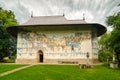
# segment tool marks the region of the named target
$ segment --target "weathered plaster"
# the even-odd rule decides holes
[[[62,30],[44,31],[46,30],[42,31],[36,30],[36,32],[28,32],[22,31],[18,33],[17,48],[17,59],[19,63],[19,59],[38,59],[39,50],[41,50],[43,52],[44,56],[44,61],[48,59],[58,60],[67,59],[67,60],[74,59],[86,59],[86,54],[88,51],[90,55],[89,59],[97,58],[97,39],[95,35],[93,40],[92,37],[92,33],[91,29],[87,30],[66,30],[60,31]],[[96,52],[95,50],[96,48]]]

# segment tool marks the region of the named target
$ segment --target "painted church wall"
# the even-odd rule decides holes
[[[81,58],[85,59],[86,57],[86,53],[89,52],[90,56],[91,59],[92,57],[92,47],[91,30],[84,30],[86,31],[81,30],[77,31],[73,30],[74,31],[70,30],[67,30],[69,31],[45,31],[29,32],[20,32],[18,33],[17,48],[17,59],[35,59],[37,56],[39,50],[43,51],[44,57],[44,59],[83,59]]]
[[[92,35],[92,46],[93,58],[96,59],[98,58],[98,39],[96,33],[96,29]]]

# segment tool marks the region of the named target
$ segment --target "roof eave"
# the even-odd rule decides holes
[[[17,37],[17,34],[18,28],[25,27],[33,27],[34,25],[34,27],[47,26],[66,26],[66,25],[70,26],[71,25],[71,26],[75,25],[73,26],[78,25],[87,25],[85,26],[89,25],[95,27],[97,30],[97,37],[98,37],[103,34],[107,31],[106,27],[103,26],[103,25],[96,23],[86,23],[88,24],[84,23],[83,24],[47,24],[33,25],[26,25],[12,26],[8,27],[7,30],[12,36]]]

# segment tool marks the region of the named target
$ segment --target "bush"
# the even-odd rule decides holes
[[[10,57],[12,58],[6,57],[3,59],[5,63],[14,63],[16,58],[16,56],[15,56]]]

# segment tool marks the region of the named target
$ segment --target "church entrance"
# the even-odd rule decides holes
[[[42,63],[43,63],[43,62],[44,56],[43,58],[43,53],[40,49],[39,52],[39,62]]]

